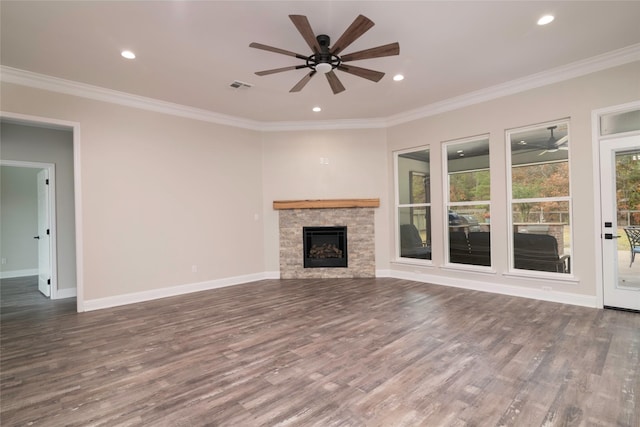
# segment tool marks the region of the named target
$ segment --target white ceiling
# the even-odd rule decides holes
[[[0,4],[1,65],[260,122],[387,118],[462,95],[560,67],[640,43],[640,1],[513,1],[505,2],[469,1],[156,1],[50,1],[40,2],[3,0]],[[345,50],[344,54],[397,41],[400,45],[400,56],[355,61],[351,64],[388,73],[378,84],[337,70],[346,91],[334,96],[324,76],[316,75],[300,93],[289,93],[289,89],[305,75],[304,69],[259,77],[253,72],[302,63],[292,57],[250,48],[253,41],[308,55],[310,50],[290,20],[288,14],[306,14],[315,33],[329,34],[335,42],[358,14],[363,14],[377,24]],[[536,20],[545,13],[553,13],[557,19],[547,27],[536,26]],[[130,62],[119,56],[122,49],[134,50],[138,58]],[[235,79],[252,84],[251,88],[233,89],[229,86]],[[407,76],[399,84],[391,79],[397,72]],[[313,114],[311,107],[319,105],[324,111]]]

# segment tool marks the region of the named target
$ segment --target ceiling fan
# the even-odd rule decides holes
[[[550,137],[545,146],[543,151],[539,155],[539,156],[543,155],[547,153],[551,153],[555,152],[559,150],[568,150],[567,141],[568,143],[568,134],[558,139],[554,135],[554,131],[558,126],[551,126],[547,128],[550,132]]]
[[[250,47],[294,57],[303,60],[304,64],[256,72],[257,75],[262,76],[287,71],[307,68],[310,70],[289,92],[300,92],[316,73],[324,74],[334,94],[342,92],[345,88],[334,72],[335,69],[376,82],[382,78],[385,73],[373,70],[345,64],[351,61],[397,55],[399,54],[399,44],[396,42],[340,56],[343,50],[374,26],[374,22],[362,15],[358,16],[335,43],[331,45],[329,36],[322,34],[315,36],[307,17],[302,15],[289,15],[289,17],[313,53],[307,56],[286,50],[254,42],[249,45]]]

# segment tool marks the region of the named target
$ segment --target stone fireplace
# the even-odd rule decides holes
[[[342,199],[333,200],[273,201],[274,209],[279,210],[280,274],[282,279],[301,278],[375,278],[375,259],[374,208],[379,206],[379,199]],[[332,248],[325,250],[344,251],[344,267],[333,260],[322,266],[320,261],[307,261],[305,266],[305,258],[309,248],[305,248],[306,239],[304,229],[331,231],[344,230],[344,249],[335,240],[325,239],[326,246],[336,246],[338,250]]]

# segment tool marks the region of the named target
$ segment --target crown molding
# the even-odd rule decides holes
[[[263,126],[262,122],[253,121],[241,118],[217,113],[206,110],[136,95],[78,82],[63,79],[5,66],[0,66],[0,80],[6,82],[70,95],[151,111],[208,122],[254,130],[261,130]]]
[[[287,122],[262,122],[261,131],[298,131],[321,130],[339,130],[362,129],[382,129],[388,127],[386,119],[342,119],[344,120],[320,121],[301,121],[297,122],[293,121]]]
[[[399,113],[386,118],[325,121],[299,121],[261,122],[217,113],[210,111],[140,96],[18,69],[6,66],[0,66],[0,81],[81,97],[197,120],[258,131],[284,131],[331,130],[385,128],[432,116],[566,80],[640,60],[640,43],[580,61],[476,91],[427,105],[420,108]]]
[[[556,83],[640,60],[640,43],[583,60],[574,62],[566,65],[510,81],[497,85],[431,104],[414,110],[403,112],[388,118],[386,122],[386,126],[392,126],[458,109],[532,89]]]

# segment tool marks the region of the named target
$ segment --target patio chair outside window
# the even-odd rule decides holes
[[[636,254],[640,254],[640,226],[633,226],[629,227],[625,227],[623,228],[629,240],[631,253],[631,257],[630,268],[634,261]]]

